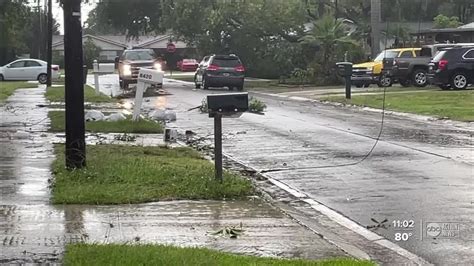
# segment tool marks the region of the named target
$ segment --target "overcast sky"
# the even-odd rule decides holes
[[[63,10],[59,5],[58,1],[53,1],[53,16],[60,25],[60,26],[59,30],[62,35],[64,33],[63,22],[64,21],[63,16]],[[86,20],[87,20],[89,12],[94,8],[96,4],[93,2],[97,2],[95,1],[89,1],[92,3],[86,4],[82,3],[81,8],[81,18],[83,24]]]

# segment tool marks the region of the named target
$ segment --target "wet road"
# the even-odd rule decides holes
[[[9,98],[6,105],[0,106],[1,116],[0,141],[0,264],[47,263],[60,262],[66,244],[80,242],[105,243],[157,243],[184,246],[201,246],[230,252],[260,256],[315,259],[348,256],[345,252],[294,221],[276,209],[256,198],[252,198],[247,201],[178,201],[131,205],[97,206],[81,206],[77,205],[55,206],[50,204],[49,178],[51,178],[50,165],[53,160],[53,140],[59,139],[46,132],[49,122],[47,118],[48,108],[36,106],[47,104],[44,97],[45,87],[17,90],[13,96]],[[210,234],[226,227],[241,227],[245,232],[235,240]],[[137,143],[152,144],[155,142],[141,141]],[[161,140],[163,136],[154,136]]]
[[[268,109],[265,115],[245,114],[239,119],[224,119],[224,151],[235,158],[302,192],[364,226],[376,225],[372,218],[378,221],[388,220],[376,232],[433,263],[441,265],[470,265],[474,256],[473,202],[474,198],[474,149],[472,124],[441,121],[424,121],[412,118],[386,115],[381,139],[371,154],[365,161],[358,163],[372,148],[381,126],[381,115],[377,113],[326,105],[314,102],[298,101],[258,94],[256,96],[266,102]],[[164,98],[152,98],[145,105],[144,110],[166,107],[178,112],[178,121],[168,126],[195,131],[204,137],[212,134],[212,120],[205,115],[188,109],[199,105],[207,93],[226,93],[226,90],[193,90],[192,84],[181,82],[167,82],[164,87],[173,95]],[[426,231],[431,222],[435,222],[442,227],[442,234],[433,237],[434,233]],[[407,220],[408,227],[398,226]]]

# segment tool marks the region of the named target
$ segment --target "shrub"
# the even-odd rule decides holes
[[[249,102],[249,111],[252,112],[260,113],[264,112],[267,107],[265,103],[260,100],[257,99],[253,97],[252,96]]]

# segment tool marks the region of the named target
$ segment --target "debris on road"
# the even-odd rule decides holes
[[[240,228],[238,228],[235,226],[230,227],[226,227],[217,231],[213,233],[210,234],[224,237],[228,237],[234,239],[241,235],[244,231],[242,228],[242,223],[240,223]]]
[[[104,120],[108,121],[113,122],[125,120],[127,119],[126,116],[121,113],[115,113],[110,115],[104,118],[106,119]]]
[[[159,109],[153,111],[149,114],[150,118],[156,121],[166,122],[175,121],[177,120],[176,112],[168,110]]]
[[[105,119],[105,115],[101,112],[96,110],[89,110],[91,111],[87,111],[85,115],[85,121],[89,122],[92,121],[103,121]]]

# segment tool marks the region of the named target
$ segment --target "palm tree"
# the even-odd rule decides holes
[[[328,64],[332,64],[337,50],[340,46],[345,45],[343,46],[351,45],[358,46],[359,44],[353,39],[348,34],[348,29],[341,20],[336,20],[331,16],[326,15],[315,23],[313,28],[310,33],[305,36],[301,39],[302,44],[305,44],[315,46],[319,46],[320,50],[319,51],[322,57],[321,66],[326,70],[331,70],[331,66]]]

